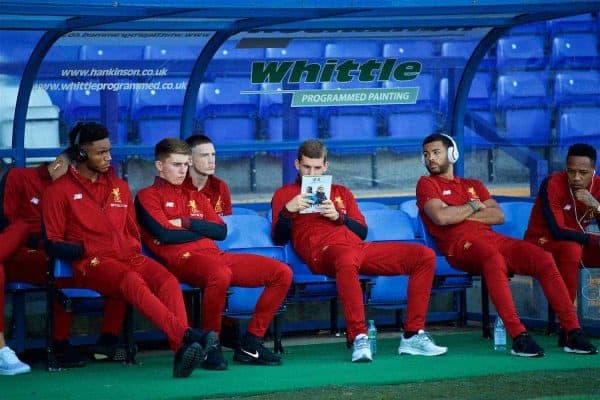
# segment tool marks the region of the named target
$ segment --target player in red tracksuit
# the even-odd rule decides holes
[[[143,228],[142,237],[144,244],[167,265],[170,270],[183,282],[203,288],[202,315],[204,329],[219,330],[221,326],[221,314],[224,309],[229,286],[256,287],[265,286],[258,300],[246,334],[242,337],[240,347],[235,349],[234,360],[248,364],[281,365],[281,358],[263,346],[262,339],[274,315],[279,308],[288,292],[292,277],[292,273],[288,266],[271,258],[250,254],[237,254],[220,251],[213,240],[223,240],[227,233],[227,226],[215,212],[207,198],[196,190],[191,190],[183,184],[187,173],[191,152],[186,142],[176,139],[166,138],[155,146],[155,165],[159,173],[153,185],[140,191],[136,199],[136,209],[139,222]],[[219,345],[207,354],[202,366],[208,369],[226,369],[227,365]]]
[[[556,172],[543,181],[531,214],[525,239],[539,246],[552,254],[568,290],[571,301],[575,302],[578,286],[578,271],[581,263],[591,266],[600,266],[600,211],[600,177],[595,176],[596,150],[587,144],[574,144],[568,150],[565,171]],[[562,328],[559,337],[559,346],[564,347],[565,336]]]
[[[226,182],[215,176],[216,160],[216,153],[214,145],[211,139],[204,135],[200,134],[194,134],[184,140],[190,147],[192,151],[190,166],[188,170],[188,175],[184,184],[192,190],[198,191],[204,195],[209,199],[211,205],[216,213],[221,216],[232,214],[232,204],[230,191]],[[232,318],[223,316],[220,337],[220,342],[224,347],[228,347],[234,349],[238,348],[240,343],[240,327],[239,320]]]
[[[110,165],[111,158],[109,134],[104,126],[94,123],[80,123],[70,132],[69,137],[76,159],[75,165],[62,177],[56,180],[46,191],[43,207],[43,216],[50,255],[72,260],[75,283],[79,286],[93,289],[107,296],[129,302],[165,333],[175,354],[173,372],[174,377],[187,377],[217,340],[214,332],[201,333],[188,327],[182,295],[178,281],[169,271],[157,262],[141,254],[141,246],[131,193],[126,182],[116,177]]]
[[[530,357],[541,356],[545,353],[531,337],[517,315],[508,283],[508,272],[535,277],[540,283],[549,302],[555,310],[569,337],[564,351],[587,354],[596,354],[596,349],[583,334],[566,288],[551,254],[528,242],[511,238],[493,231],[490,225],[503,223],[503,212],[480,181],[454,176],[453,164],[458,158],[458,150],[452,138],[444,134],[434,133],[423,140],[423,161],[430,175],[419,179],[416,190],[417,204],[421,217],[440,250],[453,267],[468,272],[482,275],[488,286],[489,294],[513,341],[511,354]]]
[[[0,234],[0,241],[3,245],[0,251],[0,263],[4,263],[4,268],[0,268],[0,287],[4,286],[4,277],[9,282],[26,282],[44,286],[47,282],[47,257],[41,239],[41,211],[44,192],[51,182],[66,173],[71,162],[68,152],[63,152],[51,163],[44,163],[35,168],[14,168],[8,171],[0,185],[1,218],[7,226]],[[54,337],[57,360],[61,367],[71,367],[82,366],[86,363],[76,349],[69,344],[68,339],[71,332],[72,315],[55,303],[54,310],[56,316]],[[113,359],[119,351],[116,346],[125,311],[125,305],[121,302],[107,298],[105,309],[105,316],[101,332],[103,337],[115,337],[115,341],[104,349]],[[4,308],[4,292],[0,291],[0,309]],[[58,280],[57,285],[69,284],[66,280]],[[0,332],[3,331],[3,320],[0,318]],[[0,337],[0,348],[3,343]]]
[[[296,182],[283,186],[275,192],[272,201],[272,236],[277,245],[290,241],[298,254],[314,273],[326,275],[336,279],[337,290],[342,302],[348,334],[347,338],[353,345],[352,362],[373,361],[367,335],[362,290],[358,274],[377,275],[409,275],[407,313],[404,333],[398,350],[400,354],[441,355],[447,351],[446,347],[437,346],[424,330],[435,266],[435,256],[432,250],[424,246],[394,242],[386,243],[364,243],[367,232],[365,221],[350,190],[340,185],[332,185],[330,199],[321,203],[319,213],[302,214],[298,212],[309,207],[308,194],[301,192],[301,178],[306,175],[323,175],[328,169],[327,148],[319,140],[307,140],[300,146],[295,166],[299,173]]]

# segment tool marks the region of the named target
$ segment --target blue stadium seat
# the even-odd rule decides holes
[[[73,272],[71,262],[61,259],[53,259],[49,261],[49,275],[47,295],[47,310],[48,316],[46,337],[47,349],[47,366],[48,370],[58,370],[58,365],[54,351],[53,335],[54,327],[54,316],[52,304],[58,300],[65,308],[67,312],[73,312],[77,307],[80,302],[85,302],[85,307],[87,307],[90,301],[102,300],[103,296],[96,291],[89,289],[77,287],[57,287],[55,279],[73,279]],[[123,330],[124,330],[126,353],[126,363],[135,363],[135,347],[133,340],[132,306],[128,304]]]
[[[259,215],[243,214],[235,214],[222,217],[227,226],[228,230],[226,239],[217,243],[220,249],[225,251],[258,254],[273,258],[283,262],[285,260],[284,247],[273,244],[270,234],[271,228],[270,222],[264,217]]]
[[[79,56],[80,60],[108,60],[112,61],[125,60],[140,60],[143,58],[144,46],[122,45],[83,45],[80,49]]]
[[[416,199],[412,199],[404,201],[400,204],[399,208],[409,216],[415,237],[418,238],[422,238],[422,233],[417,222],[418,216],[418,209],[416,203]]]
[[[81,121],[88,121],[101,122],[101,91],[95,90],[83,90],[73,89],[68,92],[64,111],[66,120],[71,124]],[[115,144],[122,144],[127,143],[130,119],[129,114],[131,107],[132,92],[129,90],[119,90],[107,92],[111,100],[117,102],[118,122],[117,132],[111,132],[110,140]]]
[[[595,32],[597,28],[596,19],[592,13],[581,14],[567,17],[554,19],[546,21],[548,31],[551,38],[559,34],[567,32]]]
[[[544,51],[545,41],[544,36],[526,35],[518,35],[513,36],[505,36],[498,40],[496,48],[497,66],[498,70],[503,71],[518,69],[543,69],[548,61]]]
[[[415,241],[415,236],[412,222],[409,215],[402,210],[387,208],[364,210],[363,212],[368,229],[366,241],[373,241],[377,242],[386,241]]]
[[[358,205],[360,211],[363,212],[369,210],[385,209],[389,209],[390,208],[386,205],[382,203],[374,201],[357,201],[357,205]]]
[[[330,306],[330,331],[334,334],[338,333],[338,314],[337,291],[335,280],[324,275],[314,274],[307,265],[297,254],[289,242],[284,247],[286,263],[289,265],[293,272],[292,289],[288,296],[287,301],[291,303],[298,303],[328,301]]]
[[[551,127],[551,112],[549,108],[550,101],[548,92],[549,84],[548,75],[544,72],[516,72],[499,76],[497,86],[497,106],[502,115],[505,130],[500,132],[502,137],[512,143],[520,143],[528,145],[548,145]]]
[[[436,267],[432,292],[439,292],[457,291],[459,294],[459,303],[460,323],[466,322],[466,289],[472,287],[472,276],[466,272],[456,269],[449,264],[444,256],[439,250],[434,240],[427,230],[420,215],[416,220],[417,236],[422,238],[425,245],[433,249],[436,254]],[[487,295],[487,287],[482,279],[481,293],[482,291],[482,329],[483,337],[489,337],[489,303]],[[408,205],[412,208],[412,203]]]
[[[555,75],[554,94],[554,102],[557,108],[561,108],[565,106],[592,105],[596,105],[600,104],[600,72],[596,71],[582,71],[568,70],[559,72]]]
[[[579,34],[562,34],[553,38],[552,42],[551,61],[551,65],[553,69],[566,68],[588,68],[600,65],[600,57],[598,51],[598,35],[595,33],[583,33]]]
[[[535,22],[516,26],[510,29],[508,35],[539,35],[543,36],[547,34],[547,26],[545,20],[540,22]]]
[[[149,60],[196,60],[202,50],[202,46],[190,46],[168,45],[164,45],[151,45],[145,46],[143,58]]]
[[[233,206],[232,209],[232,213],[235,215],[258,215],[258,212],[253,209],[242,207],[237,206]]]
[[[526,230],[533,205],[533,202],[517,201],[513,201],[511,202],[501,202],[499,203],[504,213],[504,223],[500,225],[493,225],[492,227],[494,231],[517,239],[523,239]]]
[[[242,48],[238,47],[239,41],[234,39],[225,42],[214,55],[214,60],[230,60],[234,59],[241,60],[259,60],[264,59],[265,53],[265,48]]]
[[[569,107],[561,110],[559,116],[557,135],[558,146],[562,148],[569,146],[575,143],[579,143],[583,142],[598,146],[598,137],[600,137],[600,107]]]
[[[26,297],[27,293],[42,292],[47,290],[46,286],[40,286],[22,282],[7,282],[2,290],[7,294],[12,294],[11,326],[10,335],[5,337],[8,344],[15,352],[19,353],[29,348],[36,347],[42,347],[46,344],[38,343],[35,339],[27,337],[26,326],[27,313],[26,311],[27,301]]]
[[[493,87],[492,74],[487,72],[479,72],[475,74],[469,93],[467,102],[468,112],[475,115],[483,120],[491,129],[496,129],[496,124],[495,115],[493,111],[494,103],[494,91]],[[466,146],[474,146],[480,148],[487,148],[492,146],[493,144],[486,140],[480,135],[476,133],[476,127],[465,123],[464,136],[464,142]],[[445,114],[449,112],[450,99],[448,99],[448,78],[443,78],[440,82],[440,111]]]
[[[381,209],[367,210],[363,212],[368,227],[367,242],[395,241],[414,242],[415,238],[410,218],[407,214],[400,210],[395,210],[389,209]],[[366,297],[366,304],[370,307],[378,309],[400,309],[406,307],[408,278],[407,276],[373,276],[367,290]],[[397,325],[401,324],[397,313]]]
[[[379,136],[379,129],[380,123],[378,110],[378,106],[344,106],[326,107],[323,111],[323,116],[327,134],[330,139],[335,140],[355,140],[374,139]],[[354,80],[348,83],[326,82],[322,85],[323,90],[334,90],[357,89],[374,88],[378,87],[377,81],[369,82],[360,82]],[[331,152],[349,152],[366,151],[363,149],[345,148],[341,150],[330,145]]]
[[[276,84],[266,83],[261,85],[262,90],[272,92],[260,96],[260,119],[262,123],[262,134],[268,141],[277,142],[283,140],[283,94],[273,93],[277,91],[283,90],[281,84]],[[298,140],[302,141],[320,136],[320,113],[321,111],[319,107],[301,107],[294,109],[298,114]],[[302,83],[298,85],[298,90],[315,90],[320,88],[320,84],[310,84]],[[285,96],[291,96],[291,94],[285,94]]]
[[[266,48],[266,59],[290,59],[294,60],[303,59],[309,60],[313,59],[320,60],[324,57],[325,47],[325,42],[320,40],[312,40],[294,39],[289,42],[287,46],[282,48]]]
[[[383,58],[392,58],[417,60],[431,58],[435,57],[436,49],[434,41],[430,40],[407,40],[398,40],[393,42],[383,43]]]
[[[397,137],[405,139],[409,143],[407,149],[411,151],[419,147],[423,138],[437,129],[440,114],[437,109],[438,105],[438,98],[437,94],[439,90],[433,76],[427,73],[422,73],[415,80],[407,81],[390,81],[384,82],[384,87],[388,88],[399,87],[418,87],[419,91],[416,104],[412,105],[408,104],[401,104],[382,107],[381,110],[384,114],[384,123],[386,135],[392,137]]]
[[[216,143],[246,142],[256,140],[258,136],[259,95],[255,94],[242,94],[241,91],[258,89],[250,85],[247,79],[233,79],[221,79],[215,82],[202,83],[200,89],[197,116],[204,133],[210,137]]]
[[[244,77],[249,83],[249,76],[251,69],[251,62],[265,59],[265,48],[248,48],[238,47],[239,42],[236,38],[228,40],[218,49],[208,67],[206,75],[207,80],[213,80],[222,77]]]
[[[133,95],[132,120],[137,121],[137,131],[139,142],[144,145],[154,146],[157,142],[166,137],[179,137],[182,107],[187,79],[181,78],[174,78],[170,80],[164,79],[158,79],[151,82],[156,85],[159,89],[149,88],[140,89],[135,91]],[[172,87],[175,89],[160,89],[161,87]]]
[[[285,262],[285,255],[283,247],[273,244],[270,233],[271,224],[265,217],[250,214],[240,215],[232,215],[222,217],[228,228],[226,240],[216,243],[221,250],[237,253],[256,254]],[[228,297],[224,315],[239,318],[251,318],[257,301],[263,290],[263,287],[253,288],[232,286]],[[278,315],[276,315],[273,321],[275,341],[275,352],[283,352],[281,341],[281,327]],[[285,302],[280,308],[278,314],[282,313],[286,307]]]
[[[479,42],[479,40],[455,40],[442,43],[441,48],[441,57],[456,57],[465,59],[465,63],[471,56],[475,48]],[[479,70],[488,70],[495,67],[495,59],[490,49],[479,64]]]

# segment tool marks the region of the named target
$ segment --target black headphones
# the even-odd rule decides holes
[[[75,148],[75,153],[81,160],[85,160],[88,158],[88,154],[85,149],[81,148],[80,143],[81,129],[82,131],[83,125],[81,123],[76,126],[77,132],[73,141],[73,145]]]

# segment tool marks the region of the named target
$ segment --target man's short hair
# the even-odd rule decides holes
[[[156,144],[155,149],[155,161],[163,161],[167,159],[171,154],[191,155],[191,149],[189,145],[184,141],[176,138],[165,138]]]
[[[446,133],[442,131],[438,131],[429,135],[423,140],[422,144],[423,148],[426,144],[437,141],[441,141],[446,149],[454,145],[452,143],[448,138]]]
[[[327,149],[325,145],[321,141],[314,139],[310,139],[303,142],[300,146],[298,150],[297,159],[300,161],[303,155],[308,158],[315,159],[323,158],[324,161],[327,161]]]
[[[107,129],[104,125],[94,122],[79,122],[72,128],[68,135],[69,137],[69,142],[71,146],[79,146],[82,144],[90,143],[95,141],[104,139],[109,137],[109,133]]]
[[[185,141],[189,146],[189,147],[193,149],[195,147],[199,145],[206,144],[213,144],[213,141],[207,136],[203,134],[194,134],[185,139]]]
[[[576,143],[569,147],[567,155],[567,159],[572,156],[576,156],[587,157],[591,160],[592,166],[595,166],[597,157],[597,153],[596,149],[592,146],[587,144],[581,143]]]

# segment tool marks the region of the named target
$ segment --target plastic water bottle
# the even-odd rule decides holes
[[[369,339],[371,353],[374,357],[377,351],[377,328],[376,328],[374,320],[369,320],[368,323],[367,335]]]
[[[506,330],[502,320],[498,315],[494,324],[494,349],[497,351],[505,351],[507,342],[506,339]]]

